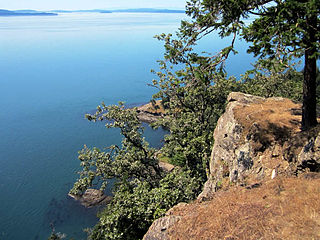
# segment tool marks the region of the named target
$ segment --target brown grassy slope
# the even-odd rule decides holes
[[[266,240],[271,239],[312,239],[316,240],[320,239],[320,179],[292,178],[278,178],[266,182],[259,187],[250,189],[242,187],[233,187],[227,191],[217,193],[212,201],[200,203],[195,202],[182,208],[173,208],[170,214],[181,216],[181,220],[171,228],[169,230],[170,239],[179,240],[188,239],[193,239],[197,240],[204,239],[253,240],[262,239]]]

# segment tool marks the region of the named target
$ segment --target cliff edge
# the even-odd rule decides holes
[[[203,191],[195,202],[188,204],[180,204],[168,211],[166,216],[155,221],[145,236],[143,240],[170,239],[312,239],[320,239],[320,126],[305,132],[300,130],[301,112],[301,105],[284,98],[263,98],[241,93],[231,93],[228,98],[228,104],[225,112],[218,121],[214,134],[215,143],[212,150],[209,179],[205,185]]]

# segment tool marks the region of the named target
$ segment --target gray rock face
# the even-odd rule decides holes
[[[320,133],[317,133],[319,134],[314,137],[313,137],[309,140],[306,143],[302,148],[297,158],[298,166],[297,170],[300,171],[307,168],[311,170],[309,171],[316,172],[320,172]]]
[[[105,194],[101,191],[96,189],[87,189],[83,195],[81,196],[76,196],[72,194],[69,194],[69,196],[80,202],[82,205],[88,208],[90,208],[99,205],[103,205],[109,203],[112,199],[112,197],[104,195]]]
[[[199,200],[210,199],[216,190],[229,184],[249,184],[271,178],[272,172],[282,175],[292,175],[302,171],[319,171],[320,157],[320,138],[319,131],[315,129],[314,137],[310,139],[310,134],[301,132],[300,127],[301,116],[299,110],[301,106],[283,98],[263,98],[241,93],[234,93],[228,96],[228,104],[225,112],[218,121],[214,134],[215,142],[212,151],[210,163],[210,174],[208,182],[205,184],[203,192],[199,196]]]
[[[242,179],[245,171],[251,168],[253,164],[252,159],[250,156],[250,152],[251,148],[249,142],[243,142],[243,137],[244,127],[235,116],[235,109],[240,106],[246,106],[255,102],[259,103],[263,101],[263,98],[241,93],[232,92],[228,97],[228,104],[225,112],[218,121],[214,134],[215,143],[212,150],[210,165],[210,174],[208,182],[205,184],[203,192],[199,195],[198,199],[203,200],[210,199],[212,194],[220,187],[222,179],[229,176],[230,182],[235,182]]]

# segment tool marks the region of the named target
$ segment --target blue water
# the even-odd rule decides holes
[[[102,147],[120,142],[119,132],[115,130],[104,130],[104,125],[100,123],[90,123],[84,119],[84,114],[93,110],[102,100],[107,104],[114,104],[121,100],[131,104],[148,102],[155,90],[147,86],[155,76],[149,72],[151,68],[157,69],[156,60],[161,59],[163,52],[162,44],[151,37],[162,32],[175,32],[181,19],[186,17],[181,14],[116,14],[69,14],[46,17],[16,17],[0,19],[0,195],[0,240],[46,239],[51,232],[50,223],[54,222],[55,229],[77,239],[85,239],[83,228],[93,226],[96,222],[95,209],[87,210],[69,198],[67,194],[76,178],[79,167],[77,153],[84,145]],[[230,65],[229,69],[231,73],[238,75],[250,66],[247,55],[241,54],[234,58],[235,63]],[[146,135],[155,147],[159,146],[164,131],[155,132],[146,126]],[[225,43],[216,39],[206,39],[202,46],[205,50],[216,51]]]

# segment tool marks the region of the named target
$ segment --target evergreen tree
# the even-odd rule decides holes
[[[316,115],[316,61],[319,56],[320,19],[319,15],[320,9],[320,1],[316,0],[306,0],[302,1],[292,0],[228,0],[192,0],[187,3],[187,14],[194,19],[190,22],[185,21],[182,25],[180,32],[182,40],[187,38],[193,42],[205,35],[217,30],[221,37],[233,36],[229,46],[221,51],[217,61],[223,61],[234,49],[234,43],[237,36],[241,36],[247,41],[252,43],[248,50],[258,56],[260,61],[266,63],[273,59],[277,59],[281,64],[286,65],[293,58],[299,58],[303,56],[305,65],[304,69],[303,94],[302,127],[307,129],[317,124]]]

